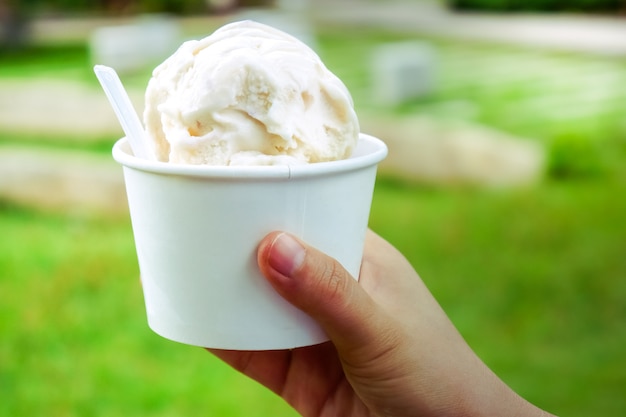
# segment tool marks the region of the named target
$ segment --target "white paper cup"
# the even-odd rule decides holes
[[[261,274],[256,261],[257,246],[263,237],[276,230],[289,232],[338,260],[354,277],[358,277],[378,163],[387,155],[387,147],[379,139],[362,134],[352,157],[345,160],[293,166],[204,166],[172,164],[135,158],[125,137],[121,139],[113,147],[113,157],[123,168],[149,326],[160,336],[186,344],[215,348],[245,350],[287,349],[324,342],[328,338],[312,319],[280,297]]]

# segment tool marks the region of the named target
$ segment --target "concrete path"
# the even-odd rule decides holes
[[[626,17],[597,17],[569,14],[506,14],[456,13],[442,6],[441,1],[425,0],[417,1],[395,0],[382,1],[368,0],[317,0],[313,3],[313,15],[316,21],[327,24],[356,25],[388,28],[392,30],[467,40],[477,40],[513,44],[530,47],[618,56],[626,56]]]
[[[79,138],[83,136],[86,141],[90,138],[121,134],[121,128],[101,88],[92,88],[82,83],[77,83],[70,80],[56,80],[43,77],[31,78],[25,79],[0,79],[0,131],[20,132],[32,135],[40,135],[43,140],[49,137],[53,139],[66,134]],[[143,95],[140,91],[130,91],[131,97],[137,109],[142,109]]]
[[[87,152],[54,150],[42,148],[38,149],[16,145],[1,145],[0,150],[0,197],[23,206],[64,213],[95,214],[106,217],[125,215],[128,211],[121,167],[114,162],[111,157]]]

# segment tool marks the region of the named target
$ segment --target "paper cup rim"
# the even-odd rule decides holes
[[[133,155],[126,137],[122,137],[114,144],[112,152],[114,160],[123,166],[139,170],[158,174],[187,176],[211,178],[259,178],[263,179],[274,178],[288,178],[318,176],[356,170],[378,164],[387,156],[388,151],[387,147],[383,141],[373,136],[361,133],[356,147],[351,157],[343,160],[296,165],[250,166],[221,166],[176,164],[139,158]]]

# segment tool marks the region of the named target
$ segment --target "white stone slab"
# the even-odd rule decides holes
[[[426,96],[432,93],[436,87],[436,60],[434,48],[427,43],[417,42],[399,42],[380,45],[373,52],[371,59],[371,72],[373,96],[378,104],[391,106],[401,104],[412,99]]]
[[[181,43],[182,38],[179,26],[175,20],[162,16],[143,17],[134,24],[99,27],[93,31],[90,38],[90,50],[92,63],[110,66],[120,73],[138,71],[155,65],[173,53]]]

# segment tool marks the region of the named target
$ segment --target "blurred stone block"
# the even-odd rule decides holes
[[[99,27],[92,32],[90,40],[90,50],[92,63],[110,66],[120,73],[137,71],[156,65],[173,53],[181,43],[182,37],[178,23],[174,20],[165,16],[151,16],[143,18],[132,24],[124,25]]]
[[[47,78],[42,76],[36,78],[30,77],[23,80],[10,79],[0,80],[0,131],[17,132],[21,134],[38,135],[42,141],[53,141],[62,138],[87,141],[92,140],[99,140],[103,137],[119,137],[123,135],[122,129],[102,89],[69,80]],[[139,114],[143,112],[144,89],[127,89],[132,101]]]
[[[0,199],[16,203],[20,205],[61,212],[90,213],[108,216],[126,215],[128,209],[122,170],[108,155],[97,155],[87,152],[53,150],[32,147],[0,146]]]
[[[436,84],[435,76],[436,58],[434,48],[427,43],[419,42],[394,42],[380,45],[374,49],[371,58],[371,75],[374,100],[381,105],[394,106],[416,98],[427,96],[435,90]]]
[[[385,141],[389,149],[388,157],[379,165],[381,173],[413,182],[431,185],[466,185],[484,187],[513,187],[530,185],[540,180],[545,172],[546,152],[543,145],[533,140],[516,137],[500,131],[483,126],[467,123],[448,123],[424,117],[411,117],[386,119],[370,115],[361,115],[360,119],[363,132],[375,135]]]

